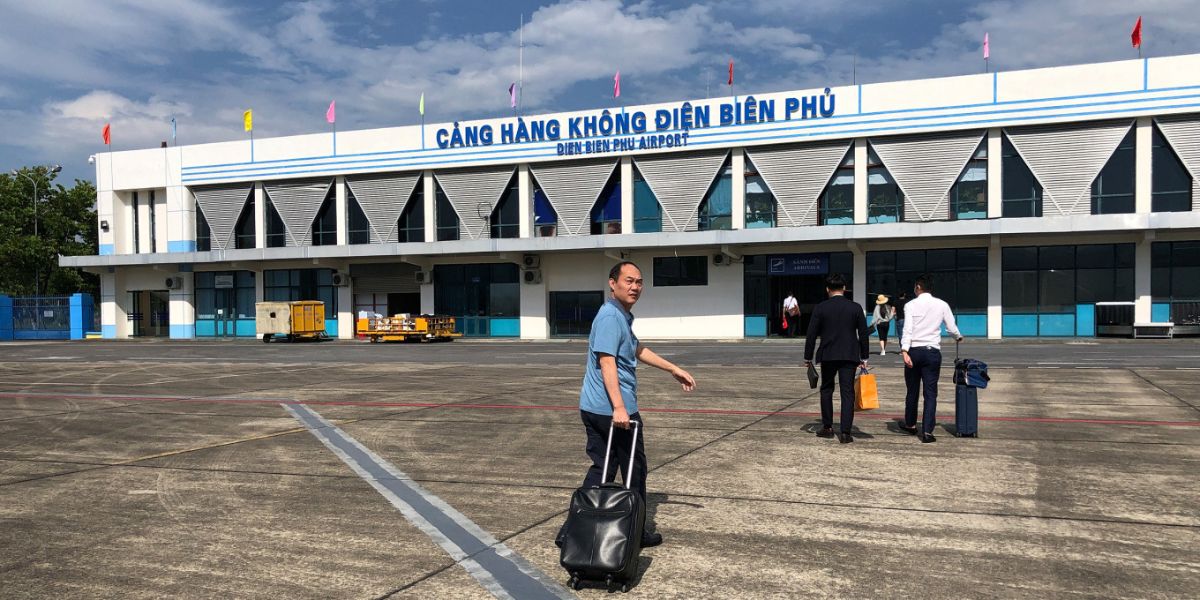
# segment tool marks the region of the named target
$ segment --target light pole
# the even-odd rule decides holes
[[[38,184],[37,180],[26,173],[14,169],[11,173],[15,177],[19,176],[24,177],[30,181],[33,186],[34,231],[35,238],[40,240],[38,228],[38,208],[37,204],[38,198]],[[39,296],[40,286],[40,263],[35,263],[35,297]],[[45,166],[46,174],[55,174],[61,171],[61,165]]]

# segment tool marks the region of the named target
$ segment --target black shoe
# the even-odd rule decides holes
[[[837,436],[840,443],[846,444],[847,443],[851,443],[854,441],[852,435],[846,432],[838,432]]]
[[[915,425],[913,426],[906,425],[901,422],[897,422],[897,427],[900,431],[909,435],[917,435],[918,431],[917,427]]]
[[[936,438],[930,433],[922,433],[917,435],[922,443],[931,443],[936,441]]]
[[[663,537],[660,533],[654,532],[644,532],[641,541],[641,547],[644,548],[655,547],[663,543]]]
[[[834,431],[832,427],[828,427],[820,429],[816,432],[816,436],[824,438],[830,438],[834,437]]]

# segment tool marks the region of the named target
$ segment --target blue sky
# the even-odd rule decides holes
[[[517,77],[518,21],[525,15],[525,113],[589,108],[611,104],[612,72],[622,72],[622,98],[628,105],[721,95],[728,59],[735,59],[738,91],[765,92],[850,83],[855,62],[859,83],[981,72],[980,44],[984,31],[990,32],[993,69],[1006,70],[1134,58],[1128,35],[1137,16],[1143,15],[1146,56],[1200,53],[1200,14],[1193,0],[1012,0],[1001,2],[740,0],[735,2],[572,0],[554,2],[323,0],[288,2],[209,0],[0,0],[5,32],[0,39],[0,168],[61,162],[64,178],[95,178],[86,156],[103,150],[99,129],[111,121],[115,150],[155,147],[169,136],[169,119],[178,117],[180,144],[242,139],[241,112],[254,108],[256,138],[326,130],[324,111],[331,99],[337,99],[339,130],[414,124],[419,93],[426,92],[427,122],[508,114],[506,86]]]

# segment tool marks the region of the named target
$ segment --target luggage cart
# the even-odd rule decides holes
[[[323,301],[294,301],[290,302],[256,302],[256,336],[261,338],[265,344],[275,339],[284,339],[291,341],[302,339],[310,339],[314,340],[327,337],[325,329],[325,313]]]
[[[368,338],[372,343],[392,341],[450,341],[463,335],[455,330],[456,322],[454,317],[442,315],[421,315],[399,314],[391,317],[371,318],[367,319],[367,329],[360,333]]]

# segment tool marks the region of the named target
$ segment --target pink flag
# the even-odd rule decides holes
[[[989,36],[985,31],[985,35],[983,43],[983,56],[986,60],[990,57]]]
[[[335,101],[331,101],[326,113],[326,118],[327,122],[331,124],[335,123]]]
[[[614,98],[620,98],[620,75],[619,70],[615,73],[614,82],[614,86],[613,90]]]
[[[515,108],[517,104],[516,84],[515,82],[509,85],[508,91],[510,95],[510,107]]]

